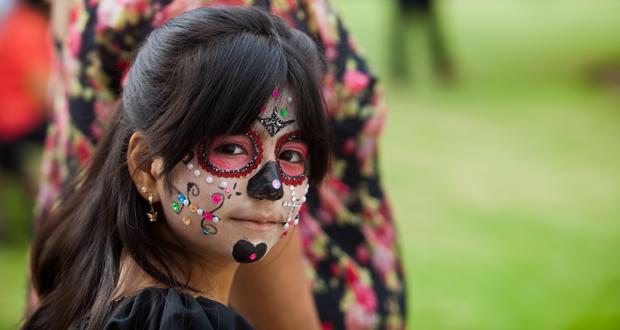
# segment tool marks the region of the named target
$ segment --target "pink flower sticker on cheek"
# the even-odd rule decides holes
[[[221,194],[215,193],[211,195],[211,201],[215,204],[220,204],[223,198]]]

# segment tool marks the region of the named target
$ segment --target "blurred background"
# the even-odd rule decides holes
[[[381,148],[383,177],[397,216],[400,241],[408,279],[410,328],[418,329],[620,329],[620,0],[442,0],[438,1],[374,0],[332,0],[381,81],[391,111]],[[34,126],[10,135],[0,119],[0,141],[2,145],[0,175],[0,329],[14,329],[25,306],[27,250],[41,146]],[[13,46],[2,39],[2,27],[16,15],[7,0],[0,0],[0,94],[11,89],[7,82],[14,73],[1,65]],[[0,108],[6,127],[16,127],[9,123],[5,101]],[[40,102],[37,118],[45,118],[45,101]],[[34,76],[33,98],[37,98],[38,73]],[[22,58],[35,53],[22,50]],[[46,72],[43,66],[35,71]]]

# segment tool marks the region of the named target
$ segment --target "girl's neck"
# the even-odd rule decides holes
[[[203,260],[201,263],[192,263],[191,277],[189,279],[188,286],[198,291],[185,290],[183,293],[188,293],[195,297],[202,296],[226,305],[228,304],[230,290],[235,273],[238,267],[238,263],[221,263]],[[160,283],[154,279],[138,266],[134,259],[124,252],[121,261],[119,278],[117,286],[112,296],[112,300],[133,296],[138,292],[149,287],[166,288],[166,284]],[[183,276],[177,273],[177,277],[181,283],[188,280]]]

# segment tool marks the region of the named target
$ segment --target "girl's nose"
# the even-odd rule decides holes
[[[278,200],[282,198],[284,194],[282,184],[279,178],[277,166],[275,161],[269,161],[249,180],[247,188],[248,194],[252,197],[258,199]]]

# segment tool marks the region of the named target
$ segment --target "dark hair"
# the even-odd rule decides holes
[[[151,33],[139,52],[128,75],[120,107],[103,137],[83,175],[70,186],[70,192],[37,232],[32,245],[31,270],[33,283],[40,298],[39,307],[26,319],[23,329],[62,329],[79,326],[92,329],[101,328],[113,312],[111,298],[119,277],[121,254],[126,252],[150,276],[164,285],[179,289],[192,289],[179,282],[171,270],[181,265],[173,262],[182,255],[181,247],[156,244],[162,239],[155,227],[166,222],[149,223],[144,219],[149,206],[136,190],[127,167],[127,146],[130,136],[137,130],[142,132],[152,152],[144,160],[159,156],[164,162],[164,177],[201,141],[220,134],[239,133],[250,127],[276,87],[285,88],[293,95],[299,129],[310,150],[310,181],[317,184],[326,173],[329,155],[329,144],[324,101],[321,94],[319,79],[321,63],[316,46],[305,34],[287,27],[282,20],[258,9],[230,8],[201,8],[182,14]]]

